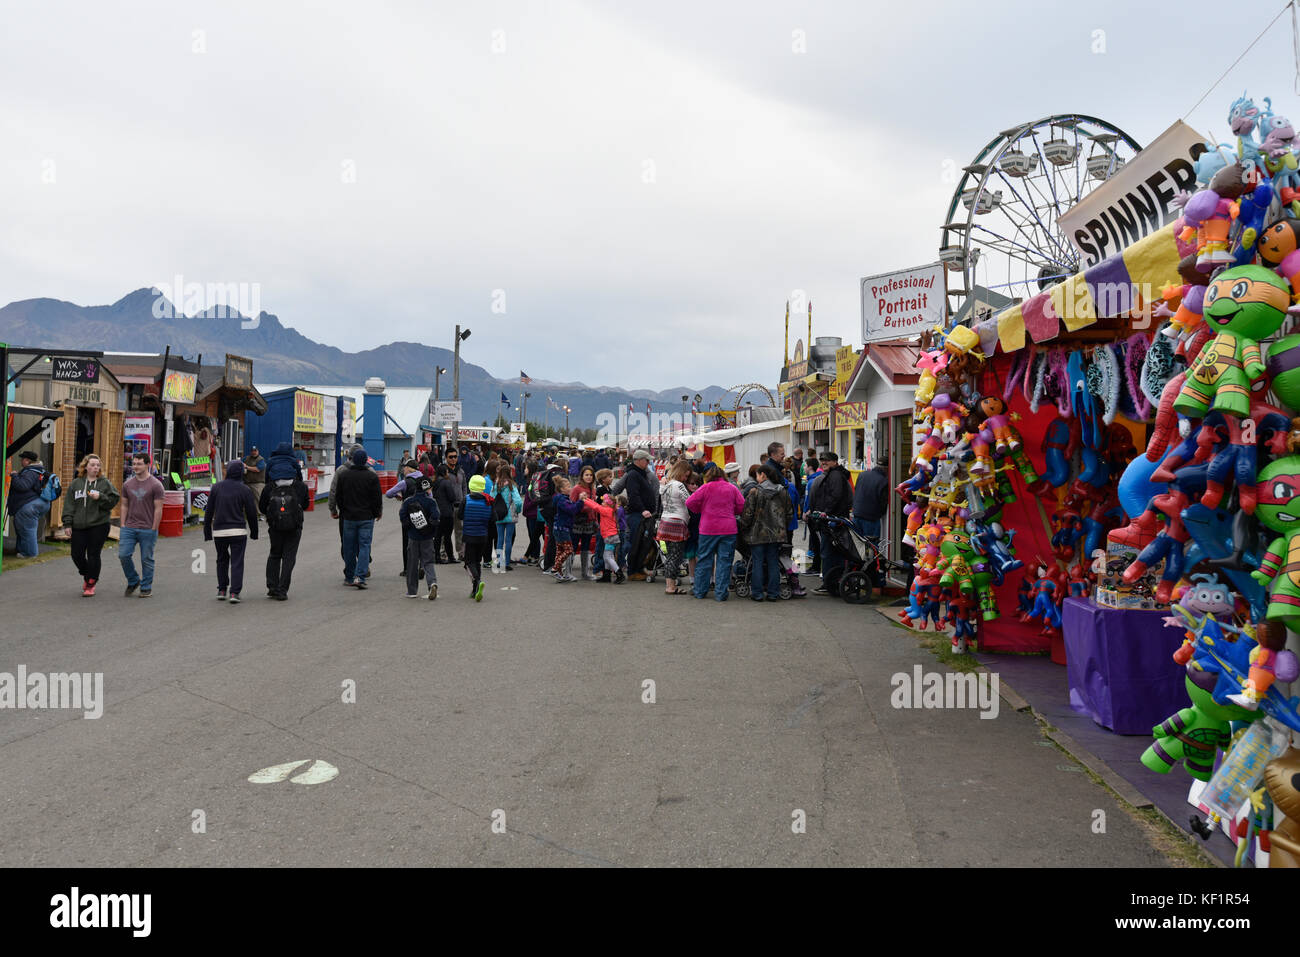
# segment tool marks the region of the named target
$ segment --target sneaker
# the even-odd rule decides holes
[[[242,602],[239,595],[235,593],[231,593],[229,597],[228,603],[232,605]]]
[[[510,564],[505,567],[505,571],[510,572],[514,570],[515,569],[515,565],[514,564]]]
[[[405,597],[409,599],[415,599],[421,597],[416,593],[408,593]]]
[[[283,593],[278,593],[274,596],[276,601],[287,601],[287,594]]]
[[[779,596],[767,596],[764,601],[773,602],[778,602],[782,600]]]
[[[365,590],[367,587],[366,579],[358,579],[355,584],[355,587],[360,590]]]
[[[266,597],[270,599],[275,599],[277,596],[277,591],[274,589],[268,589],[266,593]]]
[[[97,580],[89,580],[87,583],[83,594],[88,597],[94,596],[95,592],[95,588]]]
[[[475,590],[473,597],[476,602],[481,602],[485,588],[484,583],[480,581]]]
[[[407,572],[404,568],[399,574],[398,578],[405,579],[407,576]]]
[[[144,598],[148,598],[152,596],[152,589],[141,589],[139,593],[139,597]]]
[[[615,576],[613,583],[617,585],[620,585],[626,582],[627,577],[623,571],[619,570]]]
[[[436,583],[430,585],[428,590],[427,599],[430,601],[436,600],[438,588]]]
[[[125,588],[124,597],[129,597],[134,594],[138,587],[138,583],[136,584],[128,584]]]
[[[561,575],[556,578],[557,583],[571,583],[577,580],[574,576],[568,575]]]
[[[355,587],[355,581],[351,579],[345,579],[343,583],[346,586],[351,587]]]
[[[820,585],[814,589],[812,593],[818,595],[830,595],[829,591],[825,585]]]
[[[217,601],[225,601],[227,597],[227,592],[223,589],[219,589],[217,596]]]

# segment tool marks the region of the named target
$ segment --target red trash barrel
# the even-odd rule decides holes
[[[316,496],[319,484],[319,471],[314,468],[309,468],[307,482],[306,482],[308,493],[308,502],[306,507],[306,511],[314,510]]]

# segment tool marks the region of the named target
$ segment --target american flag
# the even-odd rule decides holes
[[[521,370],[520,377],[521,384],[526,385],[532,382],[531,378],[527,376],[525,372]]]

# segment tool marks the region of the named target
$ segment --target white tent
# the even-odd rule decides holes
[[[706,457],[720,463],[730,460],[740,464],[743,470],[759,462],[771,442],[781,442],[789,451],[793,438],[790,418],[780,420],[763,422],[735,428],[706,432],[692,437],[695,445],[704,445]],[[729,459],[724,450],[728,447],[734,448],[734,456]]]

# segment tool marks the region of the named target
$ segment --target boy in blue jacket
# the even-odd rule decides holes
[[[406,480],[407,490],[414,489],[405,499],[399,512],[402,526],[407,539],[406,572],[407,598],[418,598],[418,581],[422,570],[428,584],[427,599],[433,601],[437,596],[436,563],[435,541],[441,518],[440,511],[432,496],[432,485],[428,478],[413,472],[418,481],[409,476]]]
[[[474,475],[468,480],[468,495],[457,507],[458,515],[462,521],[462,538],[464,545],[464,564],[471,577],[472,587],[470,597],[481,603],[484,587],[481,579],[481,570],[485,559],[491,555],[493,518],[491,505],[484,493],[486,482],[482,475]]]

